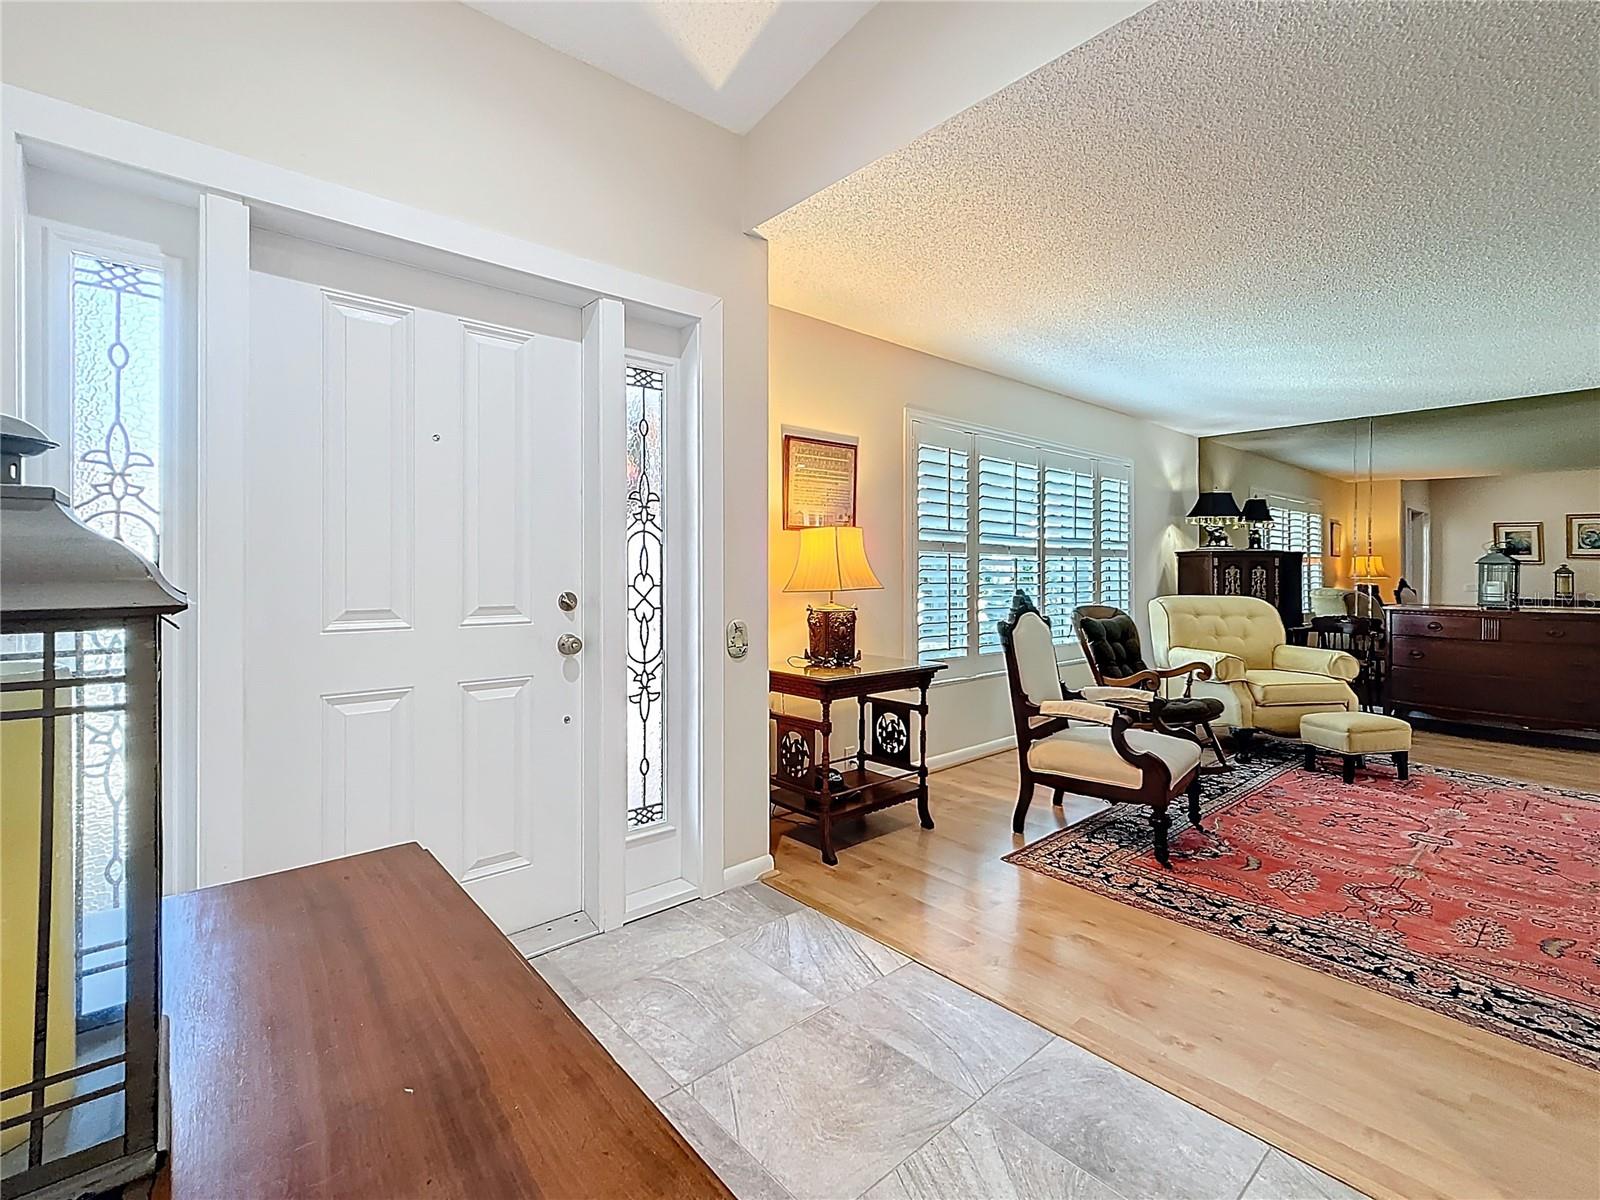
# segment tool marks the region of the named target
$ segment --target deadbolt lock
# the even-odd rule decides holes
[[[563,591],[558,597],[558,606],[562,612],[572,612],[578,607],[578,597],[573,591]]]

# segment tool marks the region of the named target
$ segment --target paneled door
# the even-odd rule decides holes
[[[416,304],[416,286],[402,303],[254,270],[250,289],[251,391],[245,428],[244,870],[255,875],[415,838],[431,851],[505,931],[519,930],[581,910],[582,607],[563,594],[579,590],[582,539],[580,343],[573,338],[491,324]],[[435,295],[460,298],[460,280],[440,280]]]

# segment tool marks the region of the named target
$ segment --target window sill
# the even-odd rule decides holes
[[[934,688],[948,687],[965,683],[1007,677],[1004,665],[977,670],[954,673],[954,667],[935,676],[930,686]],[[1058,671],[1071,667],[1087,666],[1087,659],[1081,653],[1074,656],[1057,659]]]

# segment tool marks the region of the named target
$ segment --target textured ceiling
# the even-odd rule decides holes
[[[1196,433],[1213,433],[1572,390],[1600,383],[1595,321],[1600,310],[1600,81],[1600,6],[1586,3],[1169,3],[1160,2],[760,227],[770,242],[770,298],[775,305]]]
[[[738,134],[751,129],[873,5],[874,0],[561,0],[468,0],[470,6],[517,30]]]
[[[1388,479],[1452,478],[1600,468],[1600,390],[1590,390],[1374,417],[1370,420],[1374,477]],[[1365,477],[1369,420],[1359,419],[1240,433],[1214,438],[1216,442],[1340,479]]]

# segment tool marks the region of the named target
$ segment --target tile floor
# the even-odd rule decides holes
[[[1354,1200],[1360,1193],[761,883],[677,908],[531,960],[535,967],[741,1200],[1189,1200]]]

